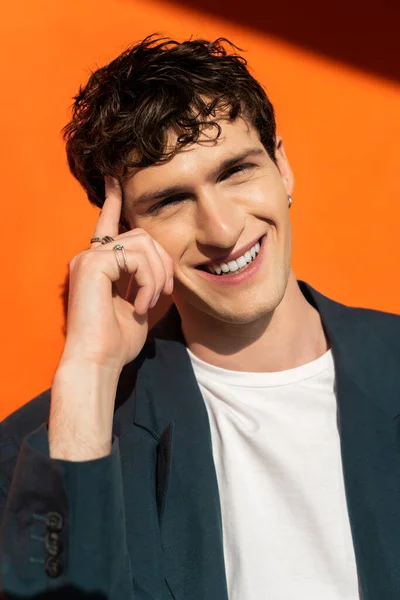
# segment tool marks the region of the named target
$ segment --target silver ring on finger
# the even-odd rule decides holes
[[[90,243],[101,242],[102,239],[99,237],[95,237],[90,239]]]
[[[113,247],[118,264],[120,272],[122,271],[121,265],[120,258],[118,254],[118,251],[122,251],[124,263],[124,271],[128,273],[128,267],[125,249],[124,250],[124,246],[118,244]]]
[[[101,243],[104,244],[105,244],[115,241],[113,237],[109,236],[105,236],[101,239]]]

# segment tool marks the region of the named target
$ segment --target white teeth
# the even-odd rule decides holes
[[[237,260],[232,260],[234,261],[229,261],[227,264],[229,268],[229,270],[233,272],[239,269],[239,267],[236,261]]]
[[[244,255],[244,257],[247,263],[251,262],[252,258],[251,254],[248,250]]]
[[[234,272],[240,269],[245,267],[254,260],[260,250],[260,245],[258,241],[254,246],[247,251],[241,256],[235,260],[225,263],[210,265],[206,266],[205,269],[210,272],[214,274],[220,275],[222,273]]]

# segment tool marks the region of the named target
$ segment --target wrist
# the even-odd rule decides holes
[[[56,371],[51,390],[50,416],[48,429],[49,435],[50,455],[54,458],[60,458],[68,460],[88,460],[109,454],[111,450],[113,420],[115,399],[119,376],[119,372],[82,361],[78,362],[66,362],[62,361]]]

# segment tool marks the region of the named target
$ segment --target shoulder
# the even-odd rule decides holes
[[[50,390],[46,390],[35,398],[12,413],[0,423],[0,509],[6,502],[9,488],[13,475],[22,443],[24,438],[40,426],[44,422],[48,419],[50,403]]]
[[[355,317],[361,321],[372,331],[381,337],[386,339],[387,341],[391,340],[397,344],[400,348],[400,315],[393,313],[367,308],[349,307],[345,308],[353,318]]]
[[[341,343],[343,348],[349,353],[353,355],[353,359],[357,356],[362,358],[364,365],[368,363],[371,374],[377,367],[381,374],[383,369],[389,377],[393,377],[400,382],[400,315],[375,309],[354,307],[343,307],[341,313],[341,319],[334,322],[337,327],[335,333],[337,342]]]
[[[43,392],[13,412],[0,423],[0,442],[2,446],[5,445],[9,446],[12,444],[19,448],[24,438],[36,429],[42,424],[48,420],[50,405],[50,389],[43,391]]]
[[[351,306],[343,303],[321,293],[305,282],[299,281],[300,288],[306,298],[320,313],[323,321],[333,330],[339,329],[342,340],[349,340],[355,337],[358,343],[361,343],[365,335],[379,338],[400,352],[400,315],[389,312],[361,306]],[[368,338],[364,340],[368,344]]]

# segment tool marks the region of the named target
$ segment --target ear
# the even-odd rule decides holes
[[[294,177],[289,163],[285,152],[283,140],[281,136],[277,136],[276,141],[275,152],[276,162],[284,184],[287,194],[291,196],[293,194],[294,184]]]

